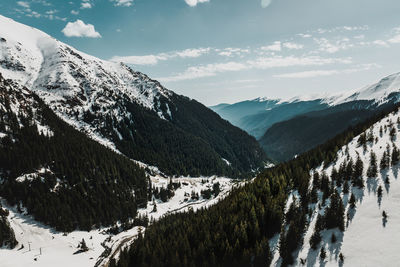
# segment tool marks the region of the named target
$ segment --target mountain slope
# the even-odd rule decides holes
[[[207,108],[193,100],[178,95],[166,89],[158,82],[120,63],[104,61],[80,52],[71,47],[56,40],[44,33],[0,16],[0,71],[6,79],[11,79],[34,92],[59,116],[66,122],[100,142],[122,153],[130,158],[158,167],[162,171],[171,175],[207,175],[214,174],[236,176],[244,176],[262,166],[265,159],[265,154],[254,139],[241,130],[225,122]]]

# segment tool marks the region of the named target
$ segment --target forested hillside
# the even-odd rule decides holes
[[[269,242],[274,235],[280,233],[279,250],[282,265],[286,266],[295,262],[293,254],[303,243],[303,235],[313,213],[310,208],[318,199],[317,193],[322,193],[325,199],[330,199],[326,215],[320,219],[321,229],[328,228],[336,228],[343,229],[343,223],[340,219],[344,209],[336,189],[332,187],[331,181],[323,177],[318,186],[311,186],[312,182],[317,183],[310,176],[310,171],[318,167],[323,163],[327,167],[336,160],[336,153],[344,145],[350,142],[353,138],[367,129],[386,114],[382,114],[342,133],[326,143],[300,156],[293,160],[262,172],[254,181],[234,190],[227,198],[211,208],[195,213],[186,213],[169,216],[151,225],[143,235],[139,235],[138,240],[128,249],[122,253],[119,261],[111,264],[122,267],[135,265],[142,266],[264,266],[272,262],[272,257],[269,246]],[[297,192],[299,199],[285,209],[285,205],[290,192]],[[357,186],[357,173],[352,171],[346,179],[354,180],[353,186]],[[344,184],[337,182],[338,187]]]
[[[147,194],[148,184],[145,171],[132,161],[123,156],[118,154],[90,139],[61,120],[35,95],[9,81],[4,80],[0,74],[0,130],[1,134],[0,145],[0,170],[2,174],[2,182],[0,186],[0,196],[4,198],[12,205],[17,204],[21,212],[24,208],[38,220],[56,228],[61,231],[71,231],[78,228],[88,230],[94,226],[109,225],[118,220],[125,221],[136,216],[137,207],[147,203]]]
[[[168,106],[169,118],[165,119],[160,118],[157,113],[147,109],[136,103],[124,100],[122,104],[128,115],[121,120],[116,120],[111,116],[106,116],[105,125],[101,130],[103,136],[115,143],[117,149],[130,158],[139,159],[150,165],[156,166],[162,171],[169,175],[184,175],[199,176],[222,175],[232,177],[250,177],[252,172],[263,166],[266,160],[265,153],[254,138],[222,119],[215,113],[196,101],[188,98],[171,93],[170,99],[160,97],[160,109],[166,112]],[[88,114],[85,122],[96,124],[103,120],[102,115]],[[116,99],[117,103],[121,101]]]

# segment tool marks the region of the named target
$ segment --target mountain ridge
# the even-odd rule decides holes
[[[357,123],[388,107],[392,106],[400,100],[400,73],[396,73],[386,77],[371,85],[358,89],[342,93],[326,94],[310,96],[295,97],[288,99],[257,98],[253,100],[240,102],[214,110],[226,119],[255,137],[259,142],[269,157],[276,161],[285,161],[322,143],[348,127]],[[343,120],[336,120],[334,112],[338,117],[342,116]],[[306,129],[315,129],[310,132]],[[321,129],[326,129],[322,134]]]

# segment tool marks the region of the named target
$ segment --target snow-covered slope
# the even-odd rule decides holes
[[[344,93],[339,94],[330,96],[322,99],[330,105],[337,105],[353,101],[362,100],[370,100],[378,104],[382,104],[392,100],[398,101],[400,92],[400,73],[396,73],[386,77],[382,79],[378,82],[360,89],[355,90]]]
[[[324,215],[326,209],[329,204],[329,199],[325,205],[320,192],[318,203],[310,206],[313,212],[304,236],[304,242],[299,251],[295,252],[297,260],[295,265],[301,265],[300,259],[304,260],[306,266],[360,266],[395,266],[400,260],[398,249],[400,245],[400,188],[399,163],[390,162],[388,167],[380,167],[380,163],[385,153],[389,153],[389,159],[394,147],[400,148],[400,110],[390,114],[375,124],[363,134],[370,136],[372,141],[367,142],[365,146],[359,144],[359,140],[361,135],[357,136],[348,144],[342,147],[337,153],[337,160],[332,164],[325,167],[323,163],[319,168],[311,171],[312,176],[316,171],[321,176],[324,172],[331,178],[332,169],[338,170],[343,166],[347,166],[351,159],[354,164],[359,156],[364,165],[363,172],[364,188],[350,185],[350,193],[344,192],[344,187],[336,187],[345,207],[345,231],[341,232],[338,228],[321,231],[322,240],[315,251],[310,246],[310,238],[314,232],[318,213]],[[378,170],[377,176],[367,177],[372,152],[376,155]],[[276,241],[274,266],[280,266],[279,254]],[[323,246],[327,255],[324,261],[320,259],[320,251]],[[356,201],[354,209],[350,207],[351,194],[354,194]],[[293,196],[299,196],[294,191],[288,202],[287,207],[293,200]],[[331,240],[332,234],[335,234],[337,240],[334,244]],[[384,210],[388,216],[386,221],[383,215]],[[340,261],[340,254],[344,255],[344,261]],[[383,195],[379,196],[380,187]]]
[[[168,118],[169,113],[160,110],[159,97],[168,98],[171,93],[157,82],[143,74],[132,70],[124,64],[101,60],[83,53],[65,44],[38,30],[16,22],[0,15],[0,71],[6,79],[10,79],[32,90],[37,94],[61,117],[79,129],[92,132],[94,137],[101,139],[98,126],[83,121],[84,114],[88,112],[94,113],[99,116],[105,117],[109,115],[121,120],[129,115],[122,105],[118,105],[118,101],[126,100],[138,103],[143,106],[158,113],[161,118]]]

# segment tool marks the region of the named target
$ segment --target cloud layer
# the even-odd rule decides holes
[[[161,53],[156,55],[134,56],[115,56],[110,59],[111,61],[120,62],[137,65],[155,65],[161,61],[165,61],[170,59],[179,58],[196,58],[201,56],[210,52],[211,48],[197,48],[193,49],[188,49],[180,51],[176,51],[167,53]]]
[[[274,56],[272,57],[262,57],[252,60],[248,60],[245,62],[238,62],[216,63],[192,67],[187,68],[185,71],[174,76],[161,78],[159,79],[164,82],[173,82],[193,79],[207,77],[215,76],[219,73],[228,72],[256,69],[261,70],[274,68],[291,67],[317,66],[321,66],[338,63],[339,64],[351,64],[352,60],[349,58],[324,58],[316,56],[302,57],[289,56],[285,57],[281,56]]]

